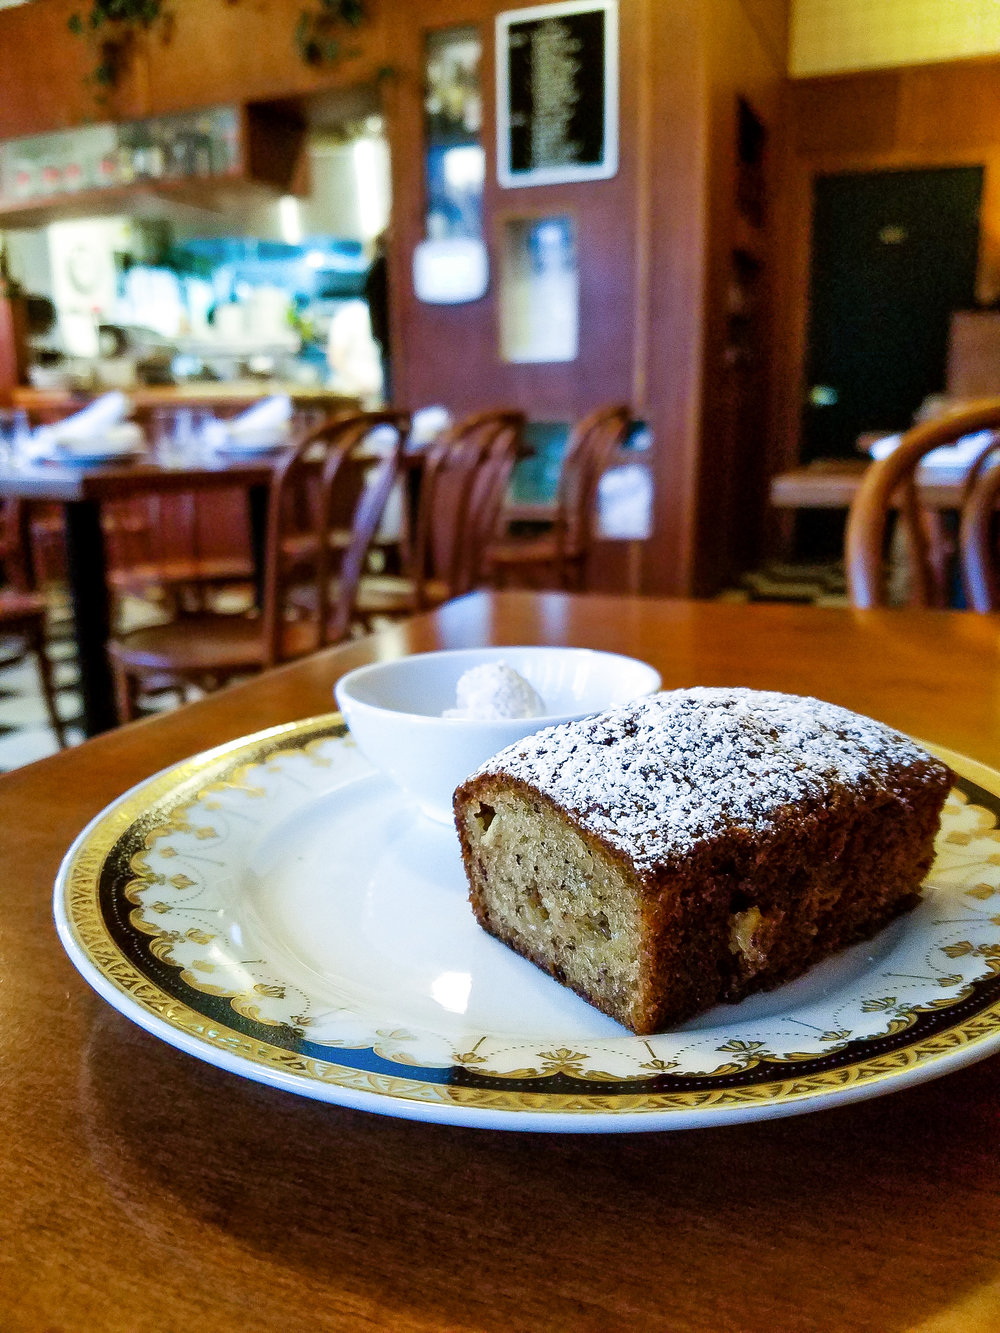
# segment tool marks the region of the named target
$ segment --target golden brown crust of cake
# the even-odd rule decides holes
[[[871,935],[913,904],[933,856],[933,841],[952,774],[912,742],[882,725],[818,701],[753,691],[694,690],[672,692],[582,723],[537,734],[501,753],[457,789],[455,810],[473,910],[482,927],[639,1034],[660,1031],[716,1003],[779,985],[840,948]]]

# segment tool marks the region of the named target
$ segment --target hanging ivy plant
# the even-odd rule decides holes
[[[68,22],[70,32],[94,42],[98,53],[98,63],[89,78],[101,89],[107,91],[118,84],[133,59],[139,37],[157,25],[163,25],[168,34],[174,20],[166,0],[92,0],[88,9],[73,13]],[[295,43],[303,60],[311,66],[330,63],[349,53],[343,45],[346,36],[360,27],[365,20],[365,0],[312,0],[311,6],[301,11],[295,33]],[[235,5],[239,0],[225,0],[226,4]]]
[[[364,0],[316,0],[311,8],[302,10],[297,26],[295,36],[296,45],[304,61],[311,65],[319,65],[335,61],[344,54],[343,40],[348,33],[360,27],[365,17]]]
[[[97,47],[98,63],[90,77],[99,88],[106,90],[117,85],[132,60],[140,33],[147,32],[157,24],[170,24],[171,17],[164,0],[92,0],[88,11],[73,13],[67,24],[72,33],[90,39]]]

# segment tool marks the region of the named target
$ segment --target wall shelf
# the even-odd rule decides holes
[[[223,212],[235,193],[259,192],[270,196],[307,191],[304,123],[285,109],[259,103],[63,131],[0,143],[0,227],[10,229],[42,226],[57,220],[110,215],[133,210],[137,199],[166,199]]]

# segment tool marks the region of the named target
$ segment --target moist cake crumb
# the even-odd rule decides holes
[[[455,809],[474,911],[483,926],[635,1030],[650,1031],[706,1007],[784,981],[845,944],[873,933],[914,901],[931,859],[938,818],[951,778],[948,769],[896,730],[830,703],[776,692],[701,687],[665,692],[579,722],[547,729],[512,745],[484,765],[456,791]]]

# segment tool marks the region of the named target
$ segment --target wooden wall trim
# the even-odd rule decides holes
[[[757,557],[766,506],[767,472],[766,468],[768,392],[772,259],[769,249],[774,238],[772,161],[780,130],[784,76],[753,18],[752,6],[730,4],[730,0],[710,0],[702,6],[706,24],[708,123],[708,247],[703,282],[703,345],[702,400],[695,508],[693,592],[708,596],[729,583]],[[741,99],[761,121],[767,133],[765,218],[756,226],[740,213],[738,202],[738,124]],[[736,284],[748,291],[746,261],[736,256],[752,254],[757,263],[753,281],[757,364],[735,361],[734,354],[741,335],[734,326],[731,298]]]
[[[649,144],[649,310],[645,413],[655,440],[654,471],[653,537],[642,549],[642,590],[666,594],[686,594],[692,589],[694,573],[694,514],[700,435],[704,337],[703,289],[707,250],[708,204],[708,82],[704,56],[704,15],[699,0],[677,0],[669,5],[643,0],[649,7],[651,44],[649,66],[655,97]]]
[[[653,129],[653,49],[655,38],[653,15],[653,0],[639,0],[639,16],[637,26],[637,53],[638,87],[636,124],[636,156],[637,192],[633,243],[635,251],[633,362],[631,399],[637,410],[644,409],[648,394],[651,311],[651,233],[653,225],[652,192],[651,184],[654,168],[652,145]]]
[[[791,21],[791,0],[740,0],[741,6],[754,32],[762,50],[769,56],[773,72],[783,79],[787,73],[789,61]]]
[[[117,88],[103,94],[89,78],[97,58],[89,42],[68,32],[69,17],[81,8],[79,0],[34,0],[28,4],[0,11],[0,140],[104,120],[124,120],[195,107],[308,95],[322,90],[371,82],[391,60],[388,37],[396,7],[388,0],[370,0],[368,19],[339,62],[319,68],[304,63],[294,45],[294,33],[302,7],[301,0],[268,0],[230,5],[220,0],[171,0],[174,17],[168,41],[156,30],[140,42],[130,69]]]

